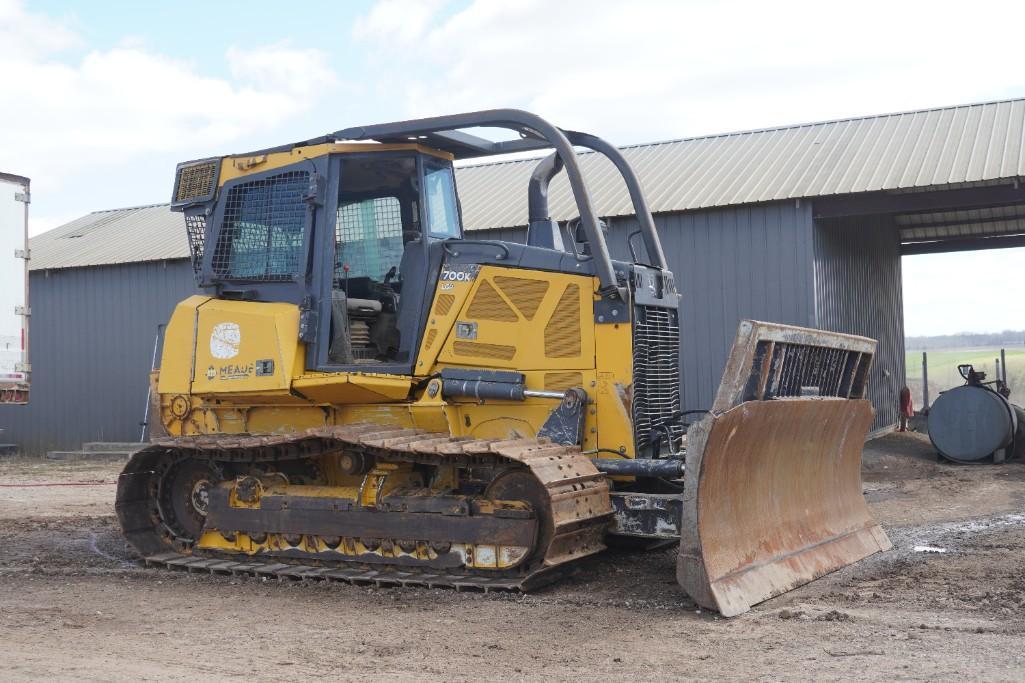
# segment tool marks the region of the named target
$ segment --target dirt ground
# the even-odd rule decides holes
[[[674,548],[652,553],[616,551],[582,563],[574,577],[532,595],[459,593],[449,590],[365,588],[338,584],[281,583],[139,568],[120,537],[112,509],[118,463],[55,463],[14,459],[0,461],[0,679],[184,680],[189,679],[302,679],[325,676],[341,679],[548,680],[618,679],[869,680],[1021,680],[1025,673],[1025,470],[1024,464],[965,467],[937,463],[926,440],[918,435],[892,435],[870,443],[865,450],[865,495],[895,544],[893,549],[756,607],[749,613],[727,621],[697,607],[674,584]]]

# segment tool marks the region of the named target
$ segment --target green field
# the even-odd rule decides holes
[[[957,365],[968,363],[974,365],[975,369],[987,373],[987,380],[996,379],[994,359],[999,358],[999,349],[987,349],[973,348],[957,350],[945,349],[928,351],[928,367],[930,399],[934,401],[939,392],[964,383],[957,370]],[[1012,389],[1012,398],[1019,400],[1025,399],[1025,348],[1006,348],[1008,386]],[[911,389],[916,407],[920,407],[922,400],[922,351],[906,351],[906,373],[908,385]]]

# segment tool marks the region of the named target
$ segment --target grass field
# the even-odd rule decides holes
[[[968,363],[974,365],[975,369],[987,373],[987,380],[996,379],[994,359],[999,358],[999,349],[974,348],[954,350],[947,349],[928,351],[928,367],[930,399],[934,401],[940,390],[942,391],[964,383],[957,370],[957,365]],[[1019,402],[1025,399],[1025,348],[1007,348],[1006,352],[1008,384],[1012,392],[1012,398]],[[917,409],[922,401],[922,351],[906,351],[906,373],[908,385],[911,391]]]

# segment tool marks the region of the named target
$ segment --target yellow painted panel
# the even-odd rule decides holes
[[[158,382],[158,391],[162,394],[190,394],[193,371],[193,351],[196,342],[195,327],[198,307],[212,299],[205,296],[193,295],[179,303],[175,308],[165,330],[163,343]]]
[[[222,157],[219,179],[219,187],[224,185],[229,180],[291,165],[304,160],[320,157],[328,154],[367,153],[397,151],[419,152],[447,160],[454,159],[451,154],[416,144],[388,144],[352,142],[353,143],[327,143],[316,145],[298,146],[286,151],[261,154],[245,154]]]
[[[456,320],[464,306],[468,295],[473,285],[473,281],[460,278],[457,273],[458,268],[451,272],[447,267],[442,270],[429,313],[424,336],[415,366],[415,375],[424,376],[435,371],[434,367],[440,352],[451,335]]]
[[[353,373],[312,373],[295,378],[292,385],[294,390],[314,401],[336,404],[341,404],[404,400],[408,397],[412,383],[411,378],[405,376]]]
[[[632,397],[632,329],[630,324],[597,325],[596,328],[597,386],[589,392],[593,401],[594,414],[589,413],[585,424],[589,433],[592,428],[597,430],[597,447],[623,452],[630,457],[634,457],[633,430],[630,404]]]
[[[195,341],[195,362],[192,391],[199,395],[278,391],[287,392],[293,376],[301,369],[303,345],[298,341],[299,309],[294,304],[232,301],[211,299],[198,307]]]
[[[552,273],[487,265],[481,267],[462,306],[452,306],[458,313],[440,317],[439,322],[444,340],[434,363],[442,365],[506,369],[519,371],[553,369],[593,369],[595,360],[592,294],[597,282],[589,276]],[[435,351],[431,348],[427,353],[421,352],[421,361],[428,362]],[[469,329],[474,326],[469,335],[460,332],[460,328]]]

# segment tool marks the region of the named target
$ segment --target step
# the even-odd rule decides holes
[[[77,461],[82,460],[105,461],[124,461],[131,457],[134,451],[95,451],[78,450],[74,451],[48,451],[45,459],[61,461]]]
[[[139,450],[149,444],[138,442],[88,442],[83,444],[81,450],[89,452],[97,451],[102,452],[134,452]]]

